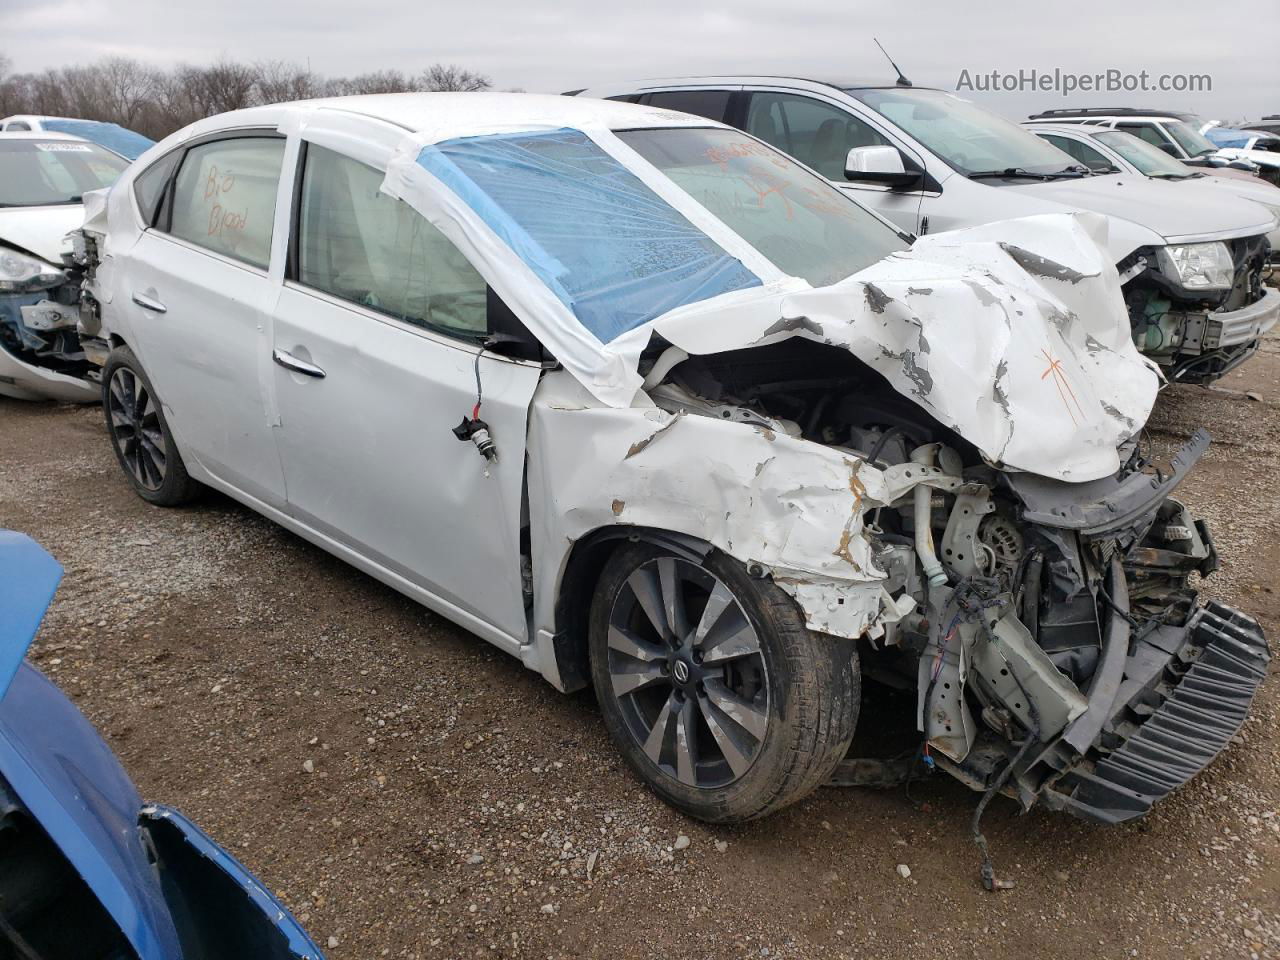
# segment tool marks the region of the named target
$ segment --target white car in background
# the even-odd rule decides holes
[[[100,394],[96,367],[86,359],[77,337],[79,276],[67,261],[71,251],[70,233],[80,227],[84,220],[83,195],[111,185],[128,166],[128,161],[112,151],[70,135],[51,132],[0,132],[0,395],[19,399],[94,402]]]
[[[96,143],[130,160],[135,159],[155,142],[150,138],[114,123],[73,118],[41,115],[13,115],[0,120],[0,132],[25,132],[30,131],[63,133]]]
[[[1206,137],[1205,130],[1213,125],[1194,114],[1180,111],[1162,111],[1143,108],[1057,108],[1029,116],[1026,124],[1055,123],[1082,123],[1128,132],[1189,165],[1201,167],[1228,166],[1247,170],[1276,182],[1280,166],[1280,158],[1272,157],[1261,163],[1239,155],[1239,151],[1228,150]]]
[[[1108,822],[1135,817],[1198,770],[1238,731],[1269,656],[1259,627],[1242,613],[1198,602],[1187,578],[1216,564],[1207,528],[1169,495],[1208,443],[1200,432],[1165,473],[1152,473],[1136,442],[1157,392],[1157,374],[1133,347],[1098,216],[1048,216],[923,238],[908,250],[902,234],[760,139],[688,114],[585,99],[470,93],[356,97],[260,107],[202,120],[157,144],[90,210],[85,235],[85,332],[104,355],[106,428],[126,479],[147,502],[174,506],[209,484],[513,654],[563,691],[594,685],[609,734],[634,772],[667,800],[698,818],[732,822],[771,813],[829,781],[855,782],[862,767],[847,757],[860,705],[860,666],[918,692],[921,752],[968,784]],[[1191,719],[1176,720],[1210,677],[1216,693]],[[1162,626],[1130,636],[1129,624],[1153,618]]]
[[[1147,142],[1124,131],[1085,124],[1060,124],[1038,123],[1026,125],[1033,133],[1067,153],[1098,174],[1132,173],[1172,183],[1183,184],[1196,190],[1211,189],[1263,205],[1280,219],[1280,188],[1257,177],[1220,176],[1221,171],[1210,168],[1192,168]],[[1280,255],[1280,221],[1275,228],[1268,234],[1273,264]]]
[[[1142,352],[1158,362],[1172,381],[1207,383],[1220,378],[1256,352],[1261,336],[1280,320],[1280,292],[1264,287],[1269,232],[1276,228],[1276,217],[1264,207],[1229,196],[1200,198],[1171,185],[1136,176],[1095,176],[1069,156],[1015,124],[949,92],[900,84],[835,84],[788,77],[737,76],[664,78],[620,83],[577,91],[577,95],[622,100],[689,112],[734,125],[792,155],[907,232],[918,235],[1040,214],[1091,211],[1108,215],[1108,245],[1122,280],[1132,336]]]

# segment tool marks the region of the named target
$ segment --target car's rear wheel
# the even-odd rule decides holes
[[[145,500],[159,506],[175,506],[190,501],[199,491],[200,485],[189,476],[164,415],[159,398],[134,354],[128,347],[120,346],[113,350],[103,371],[103,406],[108,432],[118,461],[136,493]]]
[[[859,701],[859,670],[853,642],[808,631],[795,602],[770,580],[751,577],[739,562],[713,550],[700,560],[654,544],[636,543],[617,549],[603,569],[590,615],[590,647],[593,682],[610,735],[632,769],[666,800],[696,818],[714,822],[741,821],[771,813],[801,798],[826,781],[845,754],[853,735]]]

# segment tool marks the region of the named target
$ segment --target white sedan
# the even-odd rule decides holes
[[[139,495],[157,505],[181,504],[207,485],[230,495],[516,656],[563,691],[594,685],[608,731],[632,768],[663,797],[695,816],[723,822],[768,814],[828,781],[857,782],[869,767],[847,757],[860,705],[860,666],[918,696],[919,757],[981,788],[1110,822],[1136,816],[1206,763],[1239,727],[1268,653],[1255,623],[1223,607],[1201,607],[1186,580],[1214,563],[1208,531],[1169,495],[1208,441],[1198,435],[1166,474],[1152,475],[1135,442],[1156,395],[1158,375],[1136,351],[1099,216],[1045,216],[927,237],[914,243],[785,155],[742,132],[681,113],[583,99],[497,94],[404,94],[259,107],[198,122],[147,151],[106,198],[94,197],[85,229],[86,294],[82,334],[103,367],[107,430],[125,475]],[[1220,659],[1215,644],[1230,643],[1240,669],[1227,669],[1222,714],[1181,727],[1179,746],[1137,744],[1191,688],[1167,679],[1157,695],[1136,672]],[[1121,762],[1126,736],[1144,751],[1143,783]],[[1144,711],[1118,734],[1109,724],[1132,696]],[[1159,616],[1161,630],[1130,640],[1130,623]],[[904,771],[881,762],[879,779]]]
[[[73,136],[56,132],[0,133],[0,395],[25,400],[97,401],[100,386],[87,378],[96,368],[86,359],[77,338],[79,279],[66,261],[72,250],[68,234],[84,222],[82,195],[111,185],[129,164],[127,160],[113,152]]]

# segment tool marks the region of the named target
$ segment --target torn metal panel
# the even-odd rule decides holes
[[[571,544],[591,531],[618,523],[689,534],[768,574],[798,601],[812,629],[844,637],[876,636],[915,606],[914,601],[893,597],[883,586],[888,574],[878,564],[875,544],[864,527],[868,511],[902,500],[919,485],[950,491],[963,482],[939,468],[907,463],[879,469],[853,453],[789,436],[785,432],[711,416],[690,416],[641,405],[621,409],[601,406],[563,372],[543,378],[530,414],[530,499],[546,497],[550,509],[533,517],[534,568],[541,572],[542,610],[553,609],[555,580],[545,572],[561,570]]]

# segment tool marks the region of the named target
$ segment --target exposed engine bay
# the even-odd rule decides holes
[[[799,337],[776,344],[697,357],[658,357],[652,369],[670,368],[663,382],[645,384],[654,403],[670,412],[736,421],[828,446],[880,469],[912,466],[952,478],[950,489],[920,484],[895,502],[871,509],[861,528],[902,616],[862,642],[864,672],[916,693],[920,751],[907,763],[941,767],[979,791],[1006,793],[1029,807],[1038,800],[1095,821],[1116,822],[1144,814],[1150,805],[1202,769],[1240,727],[1270,655],[1260,628],[1251,618],[1215,603],[1201,605],[1191,577],[1211,575],[1218,562],[1208,528],[1169,494],[1208,446],[1208,435],[1200,430],[1168,466],[1154,463],[1133,439],[1124,445],[1118,475],[1081,484],[1001,469],[855,357]],[[1212,697],[1212,712],[1196,706]]]

